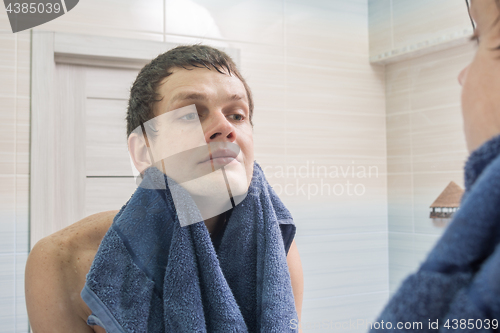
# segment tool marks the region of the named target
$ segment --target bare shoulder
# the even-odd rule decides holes
[[[100,243],[112,223],[114,217],[118,211],[111,211],[91,215],[37,242],[29,254],[26,266],[25,279],[25,287],[26,301],[29,319],[34,333],[53,332],[94,332],[86,323],[86,319],[90,314],[90,310],[80,297],[80,293],[85,283],[85,279],[92,263]]]

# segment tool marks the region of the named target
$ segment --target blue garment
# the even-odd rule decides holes
[[[406,323],[421,322],[423,328],[403,330],[409,332],[437,332],[428,323],[438,321],[440,332],[490,332],[492,327],[492,320],[500,318],[500,149],[500,135],[485,143],[470,155],[465,166],[465,183],[466,189],[459,209],[445,232],[418,271],[407,278],[384,309],[377,322],[391,322],[392,328],[372,329],[372,331],[396,332],[397,322]],[[454,319],[466,319],[466,326],[454,325]],[[478,329],[480,322],[482,327]]]
[[[289,220],[283,220],[279,225],[281,232],[282,237],[286,255],[287,255],[292,242],[294,238],[296,231],[296,226],[292,223],[286,223],[289,222],[293,222],[292,220],[288,221]],[[219,230],[215,236],[211,235],[214,248],[217,254],[225,230],[227,225],[227,221],[224,221],[222,225],[221,230]],[[228,220],[232,212],[232,209],[225,213],[227,215],[226,217]]]
[[[146,188],[159,188],[146,184],[138,188],[132,197],[116,216],[111,226],[100,245],[87,277],[81,296],[93,313],[88,322],[96,323],[98,319],[107,332],[292,332],[290,321],[297,318],[280,224],[288,224],[295,231],[291,215],[266,180],[260,167],[255,161],[253,177],[247,195],[243,201],[234,207],[216,252],[205,225],[203,221],[184,227],[180,225],[169,188],[165,190],[152,190]],[[165,176],[155,168],[148,168],[142,182],[167,182]]]

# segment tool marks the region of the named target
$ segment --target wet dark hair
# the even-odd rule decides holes
[[[177,68],[182,68],[187,70],[191,70],[195,68],[206,68],[210,70],[215,70],[220,73],[226,75],[235,75],[243,84],[247,94],[249,105],[249,116],[250,122],[252,125],[253,107],[253,101],[251,91],[247,84],[241,75],[232,59],[224,52],[213,47],[197,44],[196,45],[180,46],[158,56],[142,68],[131,88],[126,117],[127,125],[127,137],[138,127],[154,117],[154,104],[163,98],[157,91],[158,86],[162,80],[172,74],[172,69]]]

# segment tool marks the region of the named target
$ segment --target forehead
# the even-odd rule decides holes
[[[162,80],[159,85],[157,91],[163,98],[162,102],[169,102],[172,98],[181,93],[190,92],[203,94],[213,98],[220,97],[227,95],[242,94],[246,96],[246,91],[242,82],[235,75],[231,75],[224,73],[220,73],[213,68],[209,69],[205,68],[183,69],[176,68],[172,70],[172,74]]]

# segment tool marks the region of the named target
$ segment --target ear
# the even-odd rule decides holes
[[[146,169],[152,165],[150,155],[148,151],[149,148],[143,136],[139,135],[135,132],[134,132],[129,135],[128,140],[128,149],[133,163],[137,170],[142,174]]]

